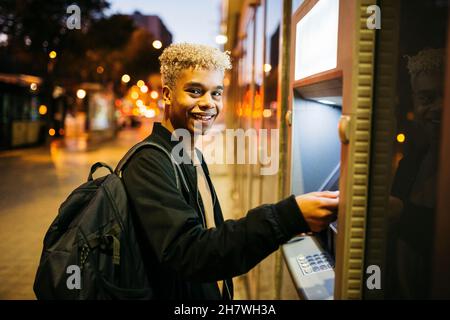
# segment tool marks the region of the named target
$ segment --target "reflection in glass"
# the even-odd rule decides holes
[[[398,26],[397,60],[392,69],[396,71],[396,85],[397,103],[394,111],[396,122],[396,128],[392,130],[393,163],[392,182],[389,200],[389,210],[387,218],[386,265],[386,298],[415,299],[429,297],[431,278],[435,212],[436,204],[439,150],[444,84],[445,55],[447,20],[445,3],[437,1],[417,1],[399,1],[395,20]],[[378,79],[382,79],[384,71],[389,76],[393,72],[381,69]],[[378,56],[382,53],[380,47]]]

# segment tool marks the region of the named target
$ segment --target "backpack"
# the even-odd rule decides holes
[[[37,299],[149,299],[153,297],[134,229],[126,192],[122,180],[122,171],[127,163],[138,150],[145,147],[151,147],[161,150],[171,159],[175,172],[177,186],[180,190],[179,173],[186,188],[186,182],[180,168],[168,151],[159,145],[148,141],[143,141],[131,148],[118,164],[115,171],[105,163],[97,162],[91,168],[87,182],[75,189],[61,205],[57,216],[49,228],[44,238],[43,249],[33,288]],[[110,174],[93,180],[93,173],[101,167],[108,168]]]

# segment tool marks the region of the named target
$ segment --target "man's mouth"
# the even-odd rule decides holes
[[[434,110],[429,110],[425,115],[425,121],[436,125],[441,123],[441,112]]]
[[[190,116],[194,119],[200,121],[208,121],[214,118],[215,116],[215,114],[196,113],[195,113],[190,113]]]
[[[426,117],[424,120],[427,122],[434,124],[439,124],[441,123],[441,119],[438,117]]]

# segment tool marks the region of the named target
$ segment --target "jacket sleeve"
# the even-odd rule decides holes
[[[123,172],[123,179],[130,203],[137,217],[137,222],[142,225],[146,239],[164,268],[169,268],[180,275],[188,281],[210,282],[233,277],[245,273],[295,235],[310,230],[303,217],[293,196],[272,205],[263,205],[249,211],[246,216],[238,220],[228,220],[216,228],[204,229],[196,211],[186,201],[176,186],[175,174],[169,159],[158,150],[143,150],[135,155]]]

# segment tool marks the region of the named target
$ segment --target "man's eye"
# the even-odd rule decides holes
[[[419,97],[419,100],[421,104],[425,105],[429,104],[433,101],[433,97],[429,95],[423,95]]]
[[[196,88],[191,88],[187,89],[187,92],[191,93],[196,95],[201,94],[201,90]]]
[[[220,91],[216,91],[212,93],[213,96],[218,97],[222,96],[222,92]]]

